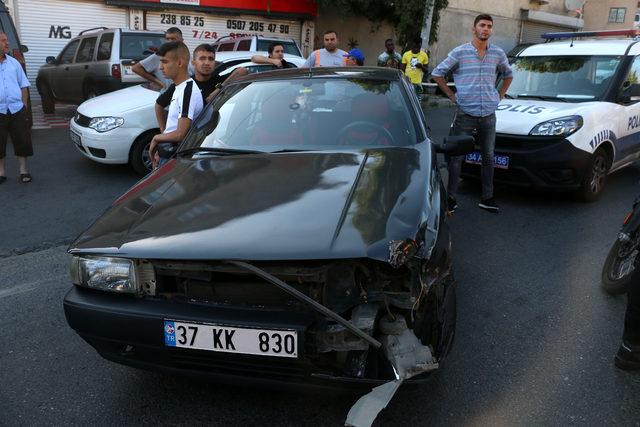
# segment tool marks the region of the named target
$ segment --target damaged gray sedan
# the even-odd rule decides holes
[[[322,68],[269,72],[240,79],[227,86],[202,113],[169,162],[140,181],[118,200],[70,246],[72,286],[63,303],[69,325],[106,359],[134,367],[229,380],[244,376],[255,382],[295,382],[346,386],[361,383],[369,387],[390,382],[392,391],[405,379],[419,380],[438,367],[451,347],[456,323],[456,289],[452,269],[450,236],[445,213],[446,195],[436,163],[436,151],[457,155],[473,149],[472,139],[457,136],[437,145],[428,140],[424,117],[410,83],[397,71],[379,68]]]

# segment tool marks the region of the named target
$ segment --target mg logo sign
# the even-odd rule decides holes
[[[68,26],[59,26],[51,25],[50,28],[49,34],[49,38],[65,39],[69,39],[72,37],[71,34],[70,27]]]

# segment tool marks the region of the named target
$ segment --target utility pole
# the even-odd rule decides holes
[[[433,12],[435,0],[426,0],[424,21],[421,32],[422,44],[421,46],[423,50],[427,51],[429,47],[429,38],[431,30],[433,16]]]

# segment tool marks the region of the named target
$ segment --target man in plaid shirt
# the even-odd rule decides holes
[[[500,211],[493,197],[494,154],[496,127],[495,110],[512,82],[512,72],[504,51],[497,46],[489,43],[493,27],[493,21],[491,15],[481,14],[476,17],[474,21],[472,41],[457,47],[449,53],[448,57],[433,70],[432,76],[440,88],[457,107],[453,128],[453,135],[468,135],[477,134],[477,141],[481,147],[482,163],[481,167],[482,185],[482,197],[478,207],[496,213]],[[457,190],[463,156],[449,158],[448,209],[452,213],[457,207],[455,196]],[[445,77],[448,72],[453,72],[457,93],[453,93],[446,84]],[[503,84],[499,92],[496,88],[496,79],[499,72],[502,76]]]

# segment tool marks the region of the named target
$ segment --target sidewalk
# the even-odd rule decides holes
[[[47,129],[60,128],[65,129],[69,127],[69,121],[74,115],[78,105],[70,104],[56,104],[55,113],[53,114],[44,114],[42,110],[41,102],[39,101],[32,101],[33,123],[33,129]]]

